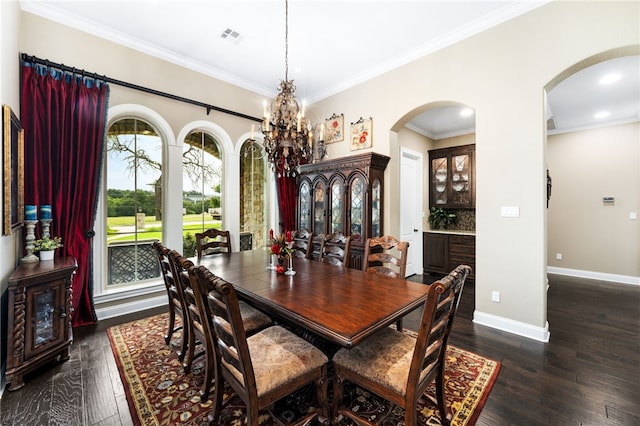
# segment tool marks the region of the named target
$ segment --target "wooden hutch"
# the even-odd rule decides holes
[[[9,385],[8,390],[12,391],[24,387],[23,376],[27,373],[54,359],[67,360],[72,342],[71,317],[72,308],[71,299],[71,289],[72,277],[77,267],[76,260],[72,257],[57,257],[53,260],[22,264],[9,278],[8,295],[7,367],[6,380]]]
[[[309,229],[315,236],[340,231],[352,238],[348,267],[360,269],[363,263],[364,247],[367,238],[383,236],[384,173],[389,160],[387,156],[371,152],[308,164],[301,166],[298,181],[297,227]]]

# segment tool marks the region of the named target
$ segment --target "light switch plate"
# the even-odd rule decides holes
[[[510,217],[514,218],[519,217],[519,207],[517,206],[502,206],[501,209],[501,216],[504,217]]]

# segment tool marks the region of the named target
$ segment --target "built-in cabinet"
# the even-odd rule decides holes
[[[447,274],[461,264],[466,264],[473,268],[468,280],[473,282],[475,278],[475,235],[459,233],[429,232],[425,232],[423,236],[423,261],[425,273]]]
[[[339,231],[352,237],[349,261],[348,265],[353,268],[362,268],[364,244],[369,237],[383,236],[384,173],[390,157],[375,153],[366,153],[301,166],[298,181],[298,197],[297,226],[311,231],[314,235],[327,234]]]
[[[8,305],[7,364],[6,379],[10,391],[18,389],[24,385],[23,376],[27,373],[56,358],[63,360],[69,359],[69,349],[72,342],[71,319],[71,291],[72,277],[77,267],[75,259],[69,256],[48,261],[41,261],[37,263],[24,263],[10,276],[8,284]]]
[[[453,208],[475,208],[475,145],[473,144],[429,151],[429,186],[430,194],[429,199],[430,207]]]

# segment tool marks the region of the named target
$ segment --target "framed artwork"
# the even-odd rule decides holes
[[[344,118],[343,114],[337,115],[334,113],[332,116],[325,120],[324,127],[325,125],[325,137],[324,139],[327,144],[343,141],[344,139]]]
[[[372,147],[372,118],[366,119],[361,118],[354,123],[351,123],[351,151],[359,150],[368,148]]]
[[[3,105],[3,177],[4,183],[3,188],[4,212],[3,235],[7,235],[11,234],[13,230],[21,225],[24,219],[24,131],[19,120],[8,105]]]

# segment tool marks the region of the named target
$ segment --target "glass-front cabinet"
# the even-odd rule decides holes
[[[383,235],[384,172],[390,157],[374,153],[367,153],[326,161],[322,161],[302,166],[298,180],[298,228],[307,228],[316,236],[339,231],[352,237],[349,267],[361,268],[364,244],[369,237]],[[314,221],[307,219],[311,213]]]
[[[429,180],[430,195],[429,199],[430,207],[453,208],[475,208],[475,145],[460,146],[429,151],[430,167],[429,172],[430,182]]]
[[[6,376],[10,391],[17,390],[24,385],[23,376],[53,359],[65,360],[69,358],[69,347],[72,342],[71,319],[71,291],[72,277],[77,266],[74,258],[68,257],[57,258],[50,261],[22,265],[10,276],[8,289],[9,299],[8,307],[7,360],[7,369]]]

